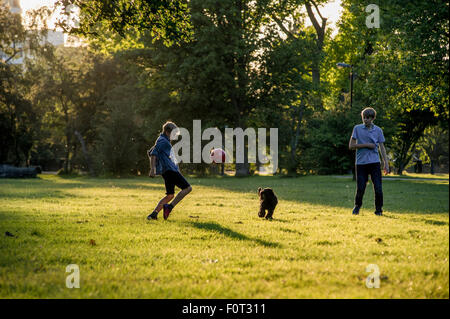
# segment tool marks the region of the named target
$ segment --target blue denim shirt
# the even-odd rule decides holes
[[[365,164],[376,163],[380,162],[380,159],[378,151],[379,143],[384,143],[385,139],[381,128],[373,124],[369,129],[364,124],[360,124],[353,127],[352,138],[356,139],[358,144],[372,143],[376,145],[375,149],[361,148],[356,150],[356,164],[359,165]]]
[[[147,152],[149,156],[153,155],[157,157],[156,164],[156,174],[160,175],[169,170],[175,171],[179,171],[178,165],[177,165],[175,156],[170,140],[166,135],[162,133],[156,141],[154,146]]]

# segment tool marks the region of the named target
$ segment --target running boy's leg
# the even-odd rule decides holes
[[[174,199],[170,204],[174,207],[188,194],[192,191],[192,187],[191,186],[187,186],[189,187],[183,189],[178,193]]]
[[[174,195],[175,185],[170,177],[165,173],[163,173],[162,176],[165,182],[166,196],[159,201],[159,202],[152,213],[146,218],[149,219],[157,219],[157,216],[160,210],[164,208],[164,206],[174,198]]]
[[[175,185],[181,189],[181,190],[176,196],[174,200],[169,204],[167,204],[163,205],[164,213],[164,218],[167,219],[170,213],[175,206],[188,194],[192,191],[192,187],[191,186],[182,175],[180,172],[170,171],[168,171],[166,177],[167,175],[167,180],[169,180]]]
[[[167,195],[161,199],[155,208],[154,211],[159,212],[163,207],[163,205],[168,203],[174,198],[174,194],[169,194]]]
[[[174,197],[174,194],[169,194],[167,195],[161,199],[151,214],[147,216],[148,221],[149,220],[153,219],[156,220],[159,212],[164,206],[166,204],[171,201]]]

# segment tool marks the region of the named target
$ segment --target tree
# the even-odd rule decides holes
[[[301,164],[303,171],[321,174],[346,174],[350,172],[354,166],[355,160],[355,156],[354,152],[349,152],[348,148],[348,144],[352,129],[360,115],[360,111],[355,109],[350,109],[348,105],[348,101],[343,101],[337,102],[338,106],[333,109],[323,111],[314,115],[307,124],[307,133],[304,138],[304,145],[303,158]]]
[[[94,145],[95,153],[95,158],[98,172],[107,173],[118,175],[137,174],[137,160],[139,157],[139,150],[136,136],[140,135],[136,115],[132,113],[134,107],[123,93],[127,93],[123,88],[117,87],[114,92],[109,92],[110,95],[107,102],[108,108],[108,112],[102,124],[98,126],[99,133]],[[131,89],[129,93],[135,93],[132,87],[128,87]],[[146,152],[141,152],[140,156],[144,157]]]
[[[399,15],[387,15],[385,25],[389,35],[385,35],[385,40],[380,43],[373,60],[374,66],[384,64],[372,72],[370,81],[373,89],[367,91],[377,96],[375,100],[379,102],[385,101],[390,104],[386,111],[387,116],[397,125],[397,130],[393,140],[393,151],[395,155],[395,165],[397,173],[401,174],[411,158],[415,146],[426,129],[439,123],[448,121],[448,69],[449,65],[447,40],[449,32],[448,9],[448,3],[440,1],[433,1],[427,2],[413,1],[404,6],[403,2],[393,1],[385,4],[391,12],[398,12]]]
[[[426,129],[423,135],[417,144],[417,148],[423,152],[425,156],[424,161],[426,163],[430,163],[430,173],[434,175],[436,171],[436,167],[446,163],[448,168],[449,154],[449,134],[448,127],[434,126]]]
[[[64,17],[56,24],[65,30],[77,35],[96,36],[105,30],[111,30],[123,37],[130,33],[140,33],[147,34],[152,38],[156,40],[161,40],[167,45],[178,44],[190,40],[192,32],[189,16],[188,1],[184,0],[173,0],[169,1],[159,0],[136,0],[132,1],[122,0],[58,0],[56,3]],[[74,13],[78,7],[78,14],[77,23],[74,23]]]
[[[0,62],[8,65],[19,57],[23,57],[28,54],[34,54],[36,50],[40,50],[44,45],[42,43],[47,34],[47,26],[46,22],[51,12],[46,6],[28,13],[27,25],[22,24],[22,18],[20,14],[10,12],[9,8],[0,2]]]
[[[143,90],[139,87],[138,74],[133,65],[122,57],[115,56],[107,58],[102,64],[95,65],[97,70],[92,70],[91,76],[97,76],[107,71],[111,77],[108,82],[103,82],[104,88],[102,92],[103,107],[99,108],[95,116],[94,128],[96,132],[93,141],[94,159],[97,173],[121,175],[136,174],[142,173],[148,166],[146,151],[150,142],[144,136],[146,131],[139,106],[142,101]]]
[[[287,170],[289,174],[296,175],[301,161],[300,146],[305,134],[306,121],[313,112],[313,104],[311,100],[312,88],[310,69],[311,61],[315,51],[314,46],[314,37],[307,33],[287,39],[283,39],[277,34],[277,30],[266,28],[267,35],[264,42],[263,53],[260,57],[260,66],[257,84],[255,88],[259,93],[257,98],[253,103],[258,106],[249,118],[255,118],[258,125],[266,127],[279,127],[280,168]]]
[[[259,3],[248,3],[243,1],[231,0],[223,1],[212,0],[208,1],[190,1],[191,20],[194,30],[193,41],[176,46],[166,47],[160,43],[145,42],[146,49],[139,50],[136,57],[146,68],[146,72],[152,74],[146,81],[148,96],[142,106],[148,111],[143,110],[154,122],[159,120],[158,131],[161,122],[170,118],[178,124],[188,128],[192,127],[192,118],[201,118],[204,125],[213,126],[220,125],[221,130],[225,125],[246,129],[248,124],[248,116],[254,106],[251,102],[255,93],[252,89],[252,84],[258,71],[254,66],[257,59],[258,42],[265,8]],[[249,166],[247,162],[236,166],[236,175],[249,175]]]
[[[312,76],[313,84],[318,88],[320,84],[320,66],[322,59],[325,38],[326,32],[325,33],[326,28],[327,18],[322,16],[320,12],[319,8],[315,1],[306,1],[305,6],[309,17],[313,25],[316,32],[316,52],[314,60],[313,58],[312,71]],[[313,11],[313,6],[317,13],[320,18],[320,24],[317,18]]]
[[[39,55],[28,61],[26,75],[33,89],[34,94],[32,98],[35,109],[40,109],[43,114],[43,124],[47,126],[43,130],[48,132],[47,135],[51,136],[52,144],[58,144],[63,146],[64,150],[64,172],[68,173],[72,171],[73,167],[72,162],[73,157],[79,147],[79,139],[75,134],[76,131],[84,133],[84,131],[81,127],[78,118],[83,109],[83,102],[86,87],[84,81],[86,73],[90,68],[90,59],[86,50],[82,48],[67,48],[61,47],[57,48],[49,47]]]
[[[1,138],[0,147],[0,163],[11,163],[15,165],[29,165],[30,154],[34,139],[37,133],[39,119],[27,95],[29,89],[23,75],[23,70],[21,64],[12,64],[18,58],[24,58],[25,54],[34,54],[38,51],[47,48],[46,44],[40,43],[46,33],[38,28],[49,12],[44,8],[32,14],[26,27],[22,23],[20,15],[10,12],[6,6],[0,3],[0,121]]]
[[[17,166],[22,165],[29,165],[29,157],[33,139],[36,133],[36,114],[32,108],[29,100],[24,96],[23,92],[25,87],[20,66],[8,65],[0,62],[0,134],[1,138],[0,147],[0,163],[10,163]]]
[[[304,16],[300,10],[304,5],[308,16],[313,26],[315,32],[314,37],[315,44],[314,49],[314,55],[311,56],[311,80],[316,93],[313,100],[314,106],[320,110],[323,106],[322,98],[321,75],[321,71],[324,55],[324,48],[327,37],[326,26],[327,28],[327,18],[322,16],[319,7],[322,4],[326,3],[326,1],[296,0],[286,0],[272,3],[271,18],[275,21],[279,28],[289,40],[292,40],[305,35],[304,20]],[[285,26],[290,24],[291,28]]]
[[[340,24],[340,31],[329,51],[335,60],[330,62],[334,63],[342,61],[353,64],[359,78],[355,82],[355,99],[363,106],[374,106],[378,113],[377,121],[381,120],[385,126],[385,133],[390,150],[394,155],[394,163],[397,173],[401,174],[411,158],[413,149],[426,128],[448,120],[448,47],[445,40],[448,36],[448,3],[437,1],[424,2],[416,1],[405,3],[401,1],[379,1],[381,24],[380,29],[370,29],[365,26],[365,2],[357,0],[343,1],[344,12]],[[328,76],[335,95],[338,90],[344,86],[345,79],[330,72]]]

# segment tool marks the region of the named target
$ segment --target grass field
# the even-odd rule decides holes
[[[293,178],[269,177],[233,178],[188,178],[193,187],[192,193],[176,207],[168,220],[147,221],[146,217],[165,191],[162,178],[107,179],[73,178],[42,175],[37,179],[18,180],[0,179],[0,298],[449,298],[449,180],[386,180],[383,184],[385,198],[384,217],[373,215],[373,190],[369,184],[360,216],[351,216],[355,184],[351,179],[316,176]],[[256,191],[258,186],[273,188],[280,200],[272,222],[257,218],[258,202]],[[80,271],[80,289],[66,289],[66,266],[70,264],[78,264]],[[368,264],[377,264],[380,271],[380,289],[370,289],[365,286]]]

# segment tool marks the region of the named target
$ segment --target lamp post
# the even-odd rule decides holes
[[[353,92],[353,65],[347,64],[342,62],[338,62],[340,63],[337,63],[337,67],[342,68],[350,68],[350,108],[352,108]]]

